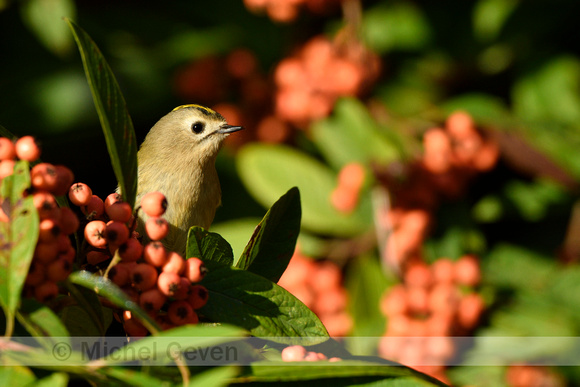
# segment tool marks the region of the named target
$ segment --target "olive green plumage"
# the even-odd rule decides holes
[[[164,216],[172,227],[164,243],[171,250],[184,254],[188,229],[193,226],[200,226],[208,229],[212,222],[217,208],[221,203],[221,191],[215,164],[216,157],[224,139],[231,133],[243,128],[229,125],[220,114],[208,108],[198,105],[185,105],[177,108],[160,119],[150,130],[142,144],[138,153],[138,188],[136,202],[138,206],[144,194],[154,191],[159,191],[167,197],[168,207]],[[146,216],[140,211],[140,218],[138,229],[141,235],[145,235],[143,225]]]

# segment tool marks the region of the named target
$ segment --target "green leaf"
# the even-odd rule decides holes
[[[396,145],[389,141],[387,137],[381,132],[377,124],[363,104],[358,100],[351,98],[344,98],[339,100],[335,106],[333,115],[323,120],[317,121],[311,126],[311,134],[317,146],[331,165],[338,169],[350,162],[359,162],[367,165],[372,162],[387,164],[398,159],[400,155]]]
[[[200,309],[200,313],[213,321],[235,325],[248,330],[253,336],[262,337],[280,338],[287,337],[312,337],[315,343],[322,341],[328,337],[326,330],[316,315],[294,296],[283,288],[272,282],[256,274],[210,261],[207,264],[209,270],[201,283],[209,290],[209,301],[204,307]]]
[[[233,366],[223,366],[221,367],[215,367],[207,370],[191,378],[190,381],[189,386],[193,387],[197,386],[212,387],[216,387],[229,386],[232,378],[238,374],[238,368]]]
[[[190,228],[187,241],[186,254],[187,258],[193,257],[197,257],[207,262],[208,261],[218,262],[224,265],[231,266],[234,260],[232,248],[226,240],[222,238],[219,234],[207,231],[201,227],[195,226]]]
[[[551,60],[525,75],[515,84],[512,90],[512,98],[516,114],[523,119],[531,121],[538,121],[571,124],[577,124],[580,120],[580,60],[574,57],[563,57],[551,58]]]
[[[333,386],[354,385],[364,385],[373,381],[383,380],[382,386],[444,386],[444,384],[423,374],[401,365],[377,358],[370,358],[376,361],[367,361],[355,359],[353,360],[344,360],[337,362],[301,362],[291,363],[279,361],[257,362],[248,367],[244,368],[244,373],[239,377],[239,381],[274,382],[288,382],[320,380],[316,383],[320,383],[325,379],[330,379]]]
[[[0,385],[5,386],[19,386],[32,385],[36,379],[34,374],[29,368],[22,366],[17,365],[9,367],[0,366]]]
[[[233,252],[233,256],[239,258],[244,250],[247,243],[254,231],[256,226],[262,219],[255,217],[251,217],[249,218],[238,218],[225,221],[216,224],[212,224],[211,227],[212,231],[220,235],[231,245]]]
[[[5,312],[7,324],[6,335],[10,337],[13,326],[14,318],[26,277],[29,270],[38,236],[39,224],[38,213],[34,206],[32,196],[24,197],[24,193],[30,186],[29,164],[25,161],[19,161],[15,163],[13,175],[7,177],[2,180],[0,188],[0,197],[4,212],[10,217],[10,222],[0,222],[0,302]]]
[[[110,366],[101,368],[97,371],[101,374],[108,376],[110,378],[115,379],[124,383],[123,385],[128,385],[138,387],[149,387],[153,386],[168,387],[173,385],[170,381],[157,378],[144,372],[141,372],[135,367]]]
[[[113,169],[125,201],[134,207],[137,188],[137,147],[133,124],[129,115],[123,95],[111,69],[97,46],[86,32],[69,19],[65,19],[72,31],[81,55],[85,72],[104,134]]]
[[[497,38],[509,17],[517,7],[520,2],[516,0],[479,0],[474,8],[473,17],[474,33],[479,40],[488,42]]]
[[[260,275],[274,282],[278,281],[286,269],[294,251],[300,230],[301,209],[300,202],[300,192],[295,186],[279,199],[268,211],[256,228],[236,266],[237,267]]]
[[[72,47],[73,42],[69,31],[62,21],[63,16],[74,17],[76,13],[74,1],[70,0],[30,0],[23,3],[21,8],[23,20],[28,27],[36,36],[39,41],[50,51],[60,56],[68,53]]]
[[[35,300],[29,299],[23,299],[21,308],[16,315],[19,321],[31,335],[40,339],[40,343],[46,348],[50,349],[57,343],[68,342],[69,332],[55,313],[48,307]],[[54,337],[59,338],[55,341],[50,339],[50,337]]]
[[[82,328],[83,330],[88,329],[83,336],[104,336],[106,332],[107,326],[105,320],[103,308],[97,295],[93,291],[81,286],[75,285],[67,280],[66,286],[71,296],[77,301],[77,305],[64,308],[62,312],[63,317],[63,321],[71,323],[78,327]],[[81,316],[86,320],[80,323]],[[89,334],[86,332],[93,332],[93,334]]]
[[[116,285],[108,279],[91,273],[87,271],[78,271],[71,274],[68,279],[71,282],[92,290],[99,295],[104,297],[114,304],[123,309],[131,311],[152,334],[155,334],[160,331],[158,324],[144,311],[140,308],[138,304],[133,301]]]
[[[132,342],[103,358],[93,361],[91,365],[106,366],[117,365],[128,361],[127,356],[122,354],[147,354],[146,358],[136,360],[142,360],[146,362],[150,360],[157,365],[165,364],[172,361],[171,355],[175,350],[179,353],[190,350],[198,350],[209,347],[233,342],[246,336],[248,332],[236,327],[223,325],[217,326],[187,325],[161,332],[154,336],[148,336]]]
[[[69,378],[68,374],[63,372],[53,372],[52,374],[36,381],[34,385],[36,387],[57,387],[61,386],[64,387],[68,386]]]
[[[325,234],[347,236],[359,233],[370,226],[372,218],[372,209],[368,195],[361,196],[361,202],[356,210],[351,214],[342,214],[332,207],[330,200],[332,191],[336,185],[336,174],[325,165],[304,153],[289,147],[280,145],[250,144],[241,149],[236,160],[238,172],[246,188],[261,204],[268,208],[293,186],[297,186],[300,192],[302,208],[302,226],[313,231]]]
[[[393,49],[408,50],[416,50],[425,46],[432,35],[428,22],[420,9],[409,2],[393,2],[386,4],[382,4],[369,9],[365,10],[362,22],[362,32],[365,42],[374,50],[380,53],[384,53]]]

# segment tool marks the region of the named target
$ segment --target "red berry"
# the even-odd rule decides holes
[[[3,160],[1,161],[0,162],[0,179],[2,179],[13,174],[15,164],[15,160]]]
[[[48,219],[46,218],[59,219],[60,212],[56,201],[53,195],[46,192],[41,191],[33,193],[33,203],[38,212],[40,219]]]
[[[167,253],[162,243],[158,241],[154,241],[147,244],[144,248],[143,255],[145,262],[149,263],[156,267],[161,267],[167,263]]]
[[[181,278],[178,274],[171,272],[163,272],[159,274],[157,284],[158,289],[164,294],[168,296],[172,296],[179,292],[181,284]]]
[[[75,213],[71,209],[67,207],[60,207],[60,214],[61,214],[59,223],[61,232],[65,235],[69,235],[75,233],[79,226],[79,220]]]
[[[87,260],[87,262],[91,265],[98,265],[98,264],[107,260],[111,258],[112,257],[108,254],[102,251],[93,250],[93,251],[88,252],[86,256]],[[115,267],[110,270],[112,270],[116,267],[115,265]]]
[[[464,255],[455,262],[454,269],[454,274],[456,282],[462,285],[471,286],[477,285],[480,281],[481,277],[481,273],[478,260],[475,256],[471,255]]]
[[[38,301],[43,303],[48,301],[54,298],[58,295],[59,290],[57,284],[51,281],[46,281],[41,284],[35,287],[34,292],[35,297]]]
[[[106,212],[110,219],[123,223],[129,222],[132,216],[132,208],[128,203],[124,202],[118,201],[106,207]]]
[[[16,156],[15,147],[13,142],[7,138],[3,137],[0,137],[0,160],[13,160]]]
[[[105,248],[107,244],[107,239],[106,241],[105,234],[106,226],[105,222],[99,220],[95,220],[88,223],[85,227],[84,233],[85,239],[91,246],[99,248]]]
[[[51,242],[55,241],[57,237],[60,233],[60,228],[57,222],[50,218],[40,221],[39,228],[39,242]]]
[[[295,346],[290,346],[283,349],[281,353],[282,360],[287,362],[294,361],[303,361],[307,353],[306,349],[302,346],[298,345],[293,345]]]
[[[57,175],[57,181],[56,185],[52,191],[56,196],[63,196],[67,194],[74,180],[74,174],[70,169],[65,166],[61,165],[56,165],[55,168]]]
[[[151,265],[144,263],[138,264],[131,270],[130,278],[133,286],[138,290],[142,291],[150,289],[156,285],[158,277],[156,269]]]
[[[46,266],[35,260],[33,260],[26,278],[25,283],[28,286],[37,286],[45,280],[46,274]]]
[[[194,311],[190,304],[185,301],[181,300],[177,300],[172,302],[169,306],[167,315],[170,321],[176,325],[191,324],[195,324],[199,321],[197,315]]]
[[[148,236],[153,240],[160,240],[166,237],[169,232],[169,223],[164,218],[156,217],[152,217],[147,220],[145,226],[146,231]]]
[[[162,193],[155,191],[156,192],[151,192],[144,195],[141,201],[141,207],[145,214],[151,217],[158,217],[164,214],[168,205],[166,197]]]
[[[128,240],[129,236],[129,230],[125,224],[117,221],[111,221],[107,223],[105,231],[105,236],[107,243],[109,243],[118,246],[124,244]]]
[[[71,185],[69,191],[68,196],[70,200],[74,205],[79,206],[87,206],[91,201],[93,195],[91,188],[87,184],[78,182]]]
[[[41,163],[36,165],[31,169],[30,173],[31,183],[34,188],[38,190],[42,190],[52,192],[57,186],[58,181],[57,180],[58,177],[56,169],[52,164],[46,163]]]
[[[96,195],[92,195],[90,200],[88,204],[81,207],[81,211],[87,216],[87,219],[93,219],[98,218],[102,216],[104,212],[104,204],[103,200]]]
[[[109,207],[111,205],[118,202],[122,202],[122,196],[118,193],[112,193],[108,195],[104,202],[105,208],[105,209]]]
[[[130,270],[128,266],[123,264],[117,264],[110,269],[108,274],[108,278],[114,283],[120,287],[124,286],[129,283],[130,275]]]
[[[152,288],[145,291],[139,296],[139,304],[146,312],[150,313],[154,312],[154,313],[158,312],[167,300],[167,296],[161,292],[158,288]]]
[[[201,285],[198,284],[190,286],[189,293],[187,300],[190,304],[194,310],[196,310],[204,306],[207,302],[209,298],[209,293],[207,289]]]
[[[139,241],[134,238],[130,238],[123,244],[119,248],[119,254],[121,258],[124,262],[133,262],[138,260],[141,256],[143,252],[143,247]]]
[[[188,279],[184,277],[180,277],[180,283],[178,291],[173,294],[173,298],[177,300],[184,300],[188,298],[190,290],[191,284],[191,283]]]
[[[57,241],[52,241],[54,242],[44,243],[42,242],[37,244],[35,250],[33,258],[39,261],[39,262],[47,264],[53,261],[57,258],[59,251]]]
[[[24,136],[17,140],[15,146],[15,150],[16,154],[19,159],[24,160],[31,162],[37,160],[40,156],[40,149],[34,137],[30,136]]]
[[[164,272],[171,272],[180,275],[184,272],[186,264],[184,259],[178,253],[174,252],[169,252],[167,262],[163,265],[162,270]]]
[[[186,260],[185,265],[184,276],[189,279],[192,283],[196,283],[201,281],[204,277],[207,272],[207,268],[202,260],[196,257],[193,257]]]
[[[135,317],[125,320],[124,324],[123,325],[124,328],[126,333],[131,337],[143,337],[147,336],[148,332],[148,331]]]
[[[58,258],[51,263],[47,265],[46,270],[47,270],[46,274],[48,279],[51,281],[57,282],[64,281],[68,277],[72,270],[72,265],[65,257]]]

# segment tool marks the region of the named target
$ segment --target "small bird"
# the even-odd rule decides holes
[[[212,222],[217,208],[221,203],[221,189],[215,165],[215,161],[224,139],[231,133],[241,130],[244,127],[228,125],[224,117],[212,109],[197,104],[189,104],[178,107],[160,119],[148,133],[138,152],[138,181],[136,205],[140,203],[143,196],[149,192],[158,191],[164,194],[168,202],[168,206],[164,216],[170,225],[170,232],[163,242],[168,249],[184,254],[188,231],[191,226],[200,226],[208,230]],[[146,217],[141,210],[137,230],[140,234],[145,236],[144,227]]]

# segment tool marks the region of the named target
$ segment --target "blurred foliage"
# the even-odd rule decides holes
[[[340,168],[352,160],[364,163],[370,177],[374,165],[408,161],[421,152],[420,138],[425,129],[442,124],[449,113],[459,109],[467,110],[500,144],[502,159],[497,167],[474,181],[461,199],[443,202],[436,212],[436,224],[424,248],[429,262],[446,255],[454,259],[467,252],[480,254],[484,270],[482,290],[490,307],[485,323],[475,335],[504,335],[575,336],[580,329],[578,255],[565,264],[557,259],[562,246],[578,246],[578,232],[566,236],[573,203],[577,199],[580,166],[580,40],[573,38],[580,6],[576,0],[542,1],[492,0],[435,2],[399,0],[363,1],[358,31],[363,41],[382,58],[382,75],[364,96],[339,100],[330,116],[294,130],[285,144],[252,144],[224,149],[218,161],[224,201],[212,229],[231,243],[237,257],[268,206],[291,187],[299,186],[302,200],[302,231],[298,245],[316,258],[330,257],[345,265],[346,285],[356,303],[350,308],[355,320],[354,335],[382,336],[385,318],[375,311],[381,292],[397,280],[392,273],[382,273],[379,258],[363,237],[372,231],[372,176],[366,181],[359,207],[350,215],[339,214],[328,201]],[[0,0],[0,124],[18,135],[33,134],[44,143],[43,159],[67,165],[101,197],[113,191],[116,183],[88,88],[63,15],[79,22],[101,47],[120,83],[140,142],[157,119],[182,103],[211,104],[215,101],[191,101],[178,94],[178,73],[208,56],[222,58],[238,47],[253,51],[261,72],[271,79],[277,64],[310,38],[321,33],[332,35],[345,25],[339,7],[323,15],[303,13],[292,23],[275,23],[263,14],[250,13],[239,0],[151,2],[123,1],[30,0],[21,2]],[[449,374],[457,383],[502,386],[505,372],[497,367],[458,367]],[[221,84],[224,102],[244,105],[233,85]],[[518,347],[515,360],[532,361],[549,348],[535,352]],[[560,370],[572,385],[578,385],[577,370]],[[372,344],[350,349],[364,356],[374,352]],[[25,368],[11,371],[22,380],[29,377]],[[477,340],[472,356],[478,356]]]

